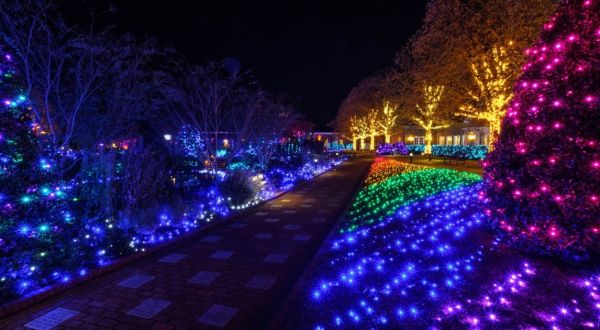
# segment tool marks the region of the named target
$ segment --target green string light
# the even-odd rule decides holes
[[[359,192],[348,214],[349,219],[345,227],[340,230],[341,233],[354,231],[361,226],[376,223],[392,215],[400,207],[417,200],[440,192],[449,190],[481,181],[481,177],[475,174],[447,169],[441,169],[422,166],[417,166],[396,161],[396,168],[393,172],[403,171],[403,173],[393,175],[382,181],[367,186]],[[383,174],[371,171],[366,181],[380,181],[372,178]],[[391,171],[388,165],[384,170]]]

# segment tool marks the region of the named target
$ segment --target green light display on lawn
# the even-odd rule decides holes
[[[400,207],[417,200],[440,192],[449,190],[481,181],[481,177],[475,174],[446,169],[438,169],[422,166],[420,170],[414,170],[414,166],[406,167],[407,172],[392,176],[383,181],[369,185],[361,190],[357,196],[348,215],[349,219],[346,226],[340,230],[341,233],[354,231],[361,226],[376,223],[392,215]],[[371,172],[368,177],[379,175],[377,173]]]

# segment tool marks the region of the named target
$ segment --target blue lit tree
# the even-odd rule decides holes
[[[32,111],[33,106],[19,84],[18,73],[11,57],[0,48],[2,55],[0,62],[0,97],[2,101],[0,108],[0,302],[8,300],[37,288],[60,282],[68,281],[77,274],[84,274],[86,267],[92,267],[104,261],[106,257],[116,254],[114,249],[104,249],[103,242],[115,239],[113,247],[121,250],[126,249],[127,243],[112,236],[120,232],[116,230],[107,231],[103,224],[84,221],[75,216],[78,199],[73,196],[74,190],[73,184],[58,180],[56,160],[52,158],[52,145],[42,124],[33,120]]]
[[[46,149],[45,132],[31,117],[31,106],[24,92],[17,83],[15,66],[10,55],[3,53],[0,64],[0,96],[2,100],[0,111],[0,189],[1,202],[0,211],[0,246],[2,253],[0,272],[2,283],[1,297],[12,294],[16,291],[25,291],[32,284],[25,279],[39,272],[48,259],[48,253],[53,250],[54,236],[65,229],[60,224],[72,221],[67,202],[69,187],[51,184],[49,178],[52,174],[54,164],[51,159],[44,157]]]

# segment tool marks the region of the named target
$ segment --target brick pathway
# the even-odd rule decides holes
[[[359,184],[372,159],[368,156],[350,160],[331,171],[249,212],[226,221],[201,233],[88,282],[15,315],[0,321],[0,329],[60,329],[174,329],[235,328],[252,329],[264,326],[269,316],[276,311],[343,211]]]

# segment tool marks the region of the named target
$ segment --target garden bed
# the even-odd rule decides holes
[[[93,269],[80,276],[65,282],[60,282],[31,291],[15,300],[11,301],[0,306],[0,318],[16,313],[32,305],[45,300],[64,291],[93,279],[97,277],[126,265],[154,252],[162,250],[167,247],[181,241],[194,236],[230,219],[239,217],[251,209],[245,208],[238,211],[235,211],[228,216],[214,219],[215,220],[193,228],[188,228],[179,235],[174,235],[166,240],[152,241],[153,244],[145,244],[144,248],[123,257],[113,260],[99,267]],[[284,189],[271,193],[268,198],[262,199],[256,206],[278,197],[295,187],[307,181],[324,173],[341,162],[335,161],[331,165],[316,173],[311,178],[306,177],[295,185],[289,185]]]

